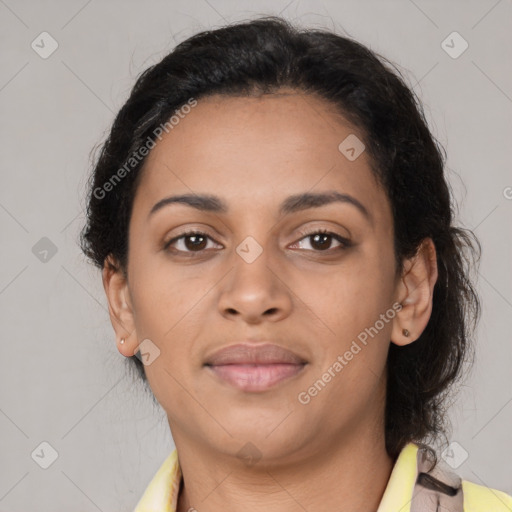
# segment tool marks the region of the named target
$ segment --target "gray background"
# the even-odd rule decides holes
[[[0,288],[2,339],[0,402],[0,511],[131,511],[147,484],[173,446],[164,415],[127,374],[111,328],[99,272],[85,262],[76,243],[83,221],[84,187],[90,167],[90,150],[103,139],[116,111],[122,106],[137,75],[179,42],[198,31],[261,14],[279,14],[306,26],[330,28],[363,42],[401,66],[423,102],[433,132],[447,149],[449,178],[461,207],[457,222],[476,231],[484,250],[477,284],[483,301],[483,315],[477,333],[477,361],[450,414],[454,426],[451,440],[457,443],[453,458],[462,477],[512,494],[512,401],[510,319],[512,315],[511,261],[512,177],[510,170],[512,83],[509,60],[512,53],[511,0],[451,1],[220,1],[54,1],[0,0],[0,48],[1,161],[0,218],[2,233]],[[470,44],[459,58],[449,57],[440,44],[455,30]],[[58,42],[58,49],[45,60],[30,45],[45,30]],[[47,470],[40,467],[51,451],[38,446],[45,440],[59,455]],[[58,252],[41,253],[48,241],[39,242],[44,236],[51,240]]]

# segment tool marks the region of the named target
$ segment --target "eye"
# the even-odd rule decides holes
[[[351,242],[347,239],[336,233],[325,230],[317,230],[315,231],[299,233],[305,238],[303,238],[294,244],[295,245],[302,242],[302,240],[313,239],[310,243],[311,249],[307,249],[317,252],[324,252],[331,249],[332,239],[336,240],[340,244],[336,249],[342,250],[352,246]]]
[[[192,255],[195,253],[201,253],[208,249],[208,241],[216,242],[208,235],[202,231],[190,230],[170,240],[164,244],[164,250],[167,250],[174,245],[172,252]],[[312,250],[316,252],[328,252],[331,248],[333,239],[338,243],[338,247],[333,248],[340,250],[346,249],[352,245],[349,240],[336,233],[325,230],[317,230],[309,232],[299,232],[304,237],[294,244],[292,248],[298,244],[302,243],[303,240],[312,239],[310,243],[311,249],[305,248],[308,250]],[[217,244],[221,249],[221,244]]]
[[[173,252],[186,253],[192,254],[204,251],[207,247],[209,241],[215,241],[204,232],[192,230],[193,231],[188,231],[166,242],[164,246],[164,250],[168,250],[170,246],[176,245],[182,247],[175,247]]]

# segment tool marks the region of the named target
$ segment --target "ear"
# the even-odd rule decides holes
[[[108,302],[110,318],[117,338],[117,346],[120,353],[126,357],[133,356],[137,349],[138,344],[131,299],[128,286],[127,277],[117,262],[109,255],[105,260],[102,272],[102,279]],[[120,343],[123,338],[125,340],[123,344]]]
[[[435,246],[431,238],[425,238],[415,255],[404,262],[404,268],[397,287],[397,296],[402,308],[397,313],[393,321],[393,326],[391,336],[391,342],[401,346],[406,345],[418,339],[428,323],[432,311],[434,287],[438,277],[437,258]],[[407,337],[404,333],[404,329],[410,333]]]

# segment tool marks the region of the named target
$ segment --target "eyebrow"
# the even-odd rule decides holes
[[[371,215],[363,204],[351,195],[334,191],[319,193],[303,193],[290,196],[281,203],[279,210],[279,215],[286,215],[308,209],[321,207],[336,202],[350,204],[357,208],[366,218],[369,221],[371,221]],[[183,194],[164,198],[156,203],[148,214],[148,218],[166,206],[173,204],[184,204],[201,211],[224,214],[228,213],[229,209],[227,205],[222,199],[217,196],[206,194]]]

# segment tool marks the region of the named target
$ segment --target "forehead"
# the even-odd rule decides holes
[[[198,100],[197,104],[164,134],[147,156],[137,194],[134,209],[139,207],[148,212],[155,203],[167,195],[179,193],[209,193],[224,197],[236,208],[258,203],[263,208],[281,200],[284,195],[331,190],[356,196],[362,203],[368,203],[368,209],[378,209],[384,194],[371,171],[369,157],[364,150],[357,158],[347,158],[346,147],[352,145],[359,152],[362,147],[362,135],[335,110],[331,104],[317,97],[296,91],[284,90],[279,93],[252,97],[231,97],[215,95]]]

